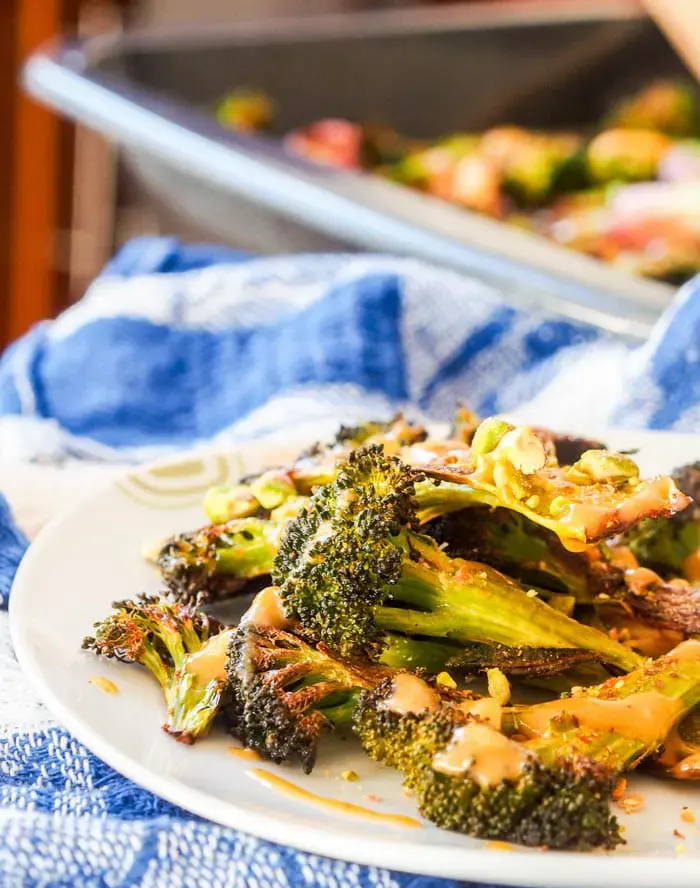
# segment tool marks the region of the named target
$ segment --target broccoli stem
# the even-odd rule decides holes
[[[463,650],[461,645],[426,639],[420,639],[410,638],[405,635],[388,632],[386,636],[386,643],[380,658],[380,663],[392,668],[419,669],[424,669],[428,672],[435,674],[449,668],[451,661],[458,659]]]
[[[682,718],[700,702],[700,642],[692,640],[682,643],[668,654],[653,661],[647,661],[639,668],[619,679],[610,679],[601,685],[575,692],[570,697],[531,706],[515,707],[504,716],[504,729],[511,733],[516,732],[531,738],[529,743],[545,760],[565,757],[573,761],[578,754],[594,758],[611,770],[621,770],[631,767],[639,760],[655,752]]]
[[[335,727],[339,727],[351,724],[357,701],[363,689],[358,688],[348,692],[346,700],[332,706],[325,706],[319,709],[322,713]]]
[[[575,761],[582,756],[603,763],[607,769],[614,772],[621,772],[634,766],[647,753],[647,745],[644,741],[619,735],[612,731],[597,733],[577,727],[562,733],[555,732],[546,736],[533,739],[526,742],[526,747],[535,751],[546,765],[554,765],[560,760]]]
[[[496,506],[499,504],[497,498],[486,492],[466,485],[449,482],[436,483],[430,479],[416,483],[415,496],[417,504],[417,515],[420,525],[425,524],[437,517],[443,516],[470,507],[482,505]]]
[[[587,553],[574,553],[567,550],[556,535],[516,512],[508,509],[478,506],[464,509],[434,522],[426,531],[453,556],[486,563],[510,576],[530,585],[573,596],[576,603],[592,603],[598,594],[615,595],[624,587],[622,574],[600,559],[593,562]]]
[[[497,644],[522,648],[583,649],[596,654],[606,662],[628,672],[641,664],[639,656],[595,629],[581,624],[543,602],[536,596],[530,596],[514,582],[485,565],[447,558],[432,541],[409,532],[407,538],[411,547],[430,564],[415,562],[405,555],[400,580],[390,588],[391,601],[410,606],[406,608],[384,604],[376,606],[374,612],[376,623],[383,630],[430,638],[447,639],[465,644],[472,643]]]

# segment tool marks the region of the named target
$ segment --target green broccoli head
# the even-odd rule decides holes
[[[305,508],[286,530],[275,563],[275,578],[288,616],[299,621],[310,633],[344,655],[368,650],[381,651],[382,635],[375,622],[372,607],[385,599],[388,586],[397,582],[401,572],[402,554],[394,539],[404,527],[415,524],[414,473],[397,459],[385,457],[381,445],[367,445],[352,452],[338,468],[334,482],[316,491]]]
[[[403,694],[392,678],[360,696],[355,717],[355,729],[368,756],[402,771],[407,788],[414,791],[421,813],[435,825],[479,838],[512,841],[527,845],[564,849],[612,848],[621,841],[617,824],[610,812],[608,802],[616,776],[597,763],[584,757],[545,763],[535,751],[499,732],[498,715],[487,717],[475,711],[475,703],[441,700],[426,684],[423,693],[415,686]]]
[[[611,849],[622,842],[617,822],[608,804],[617,778],[601,765],[586,758],[546,765],[522,745],[487,726],[472,722],[456,729],[447,751],[435,756],[432,763],[419,767],[411,782],[422,814],[437,826],[479,838],[511,841],[522,845],[567,850]],[[479,754],[476,750],[482,750],[487,775],[478,768]],[[461,757],[461,763],[455,771],[449,763],[454,756]],[[498,760],[499,765],[487,764],[491,758]],[[502,762],[512,763],[501,771]]]
[[[182,742],[190,743],[207,733],[226,696],[225,651],[230,636],[219,623],[185,603],[167,601],[154,596],[145,596],[140,599],[114,602],[112,615],[95,624],[95,634],[84,639],[82,647],[100,656],[128,663],[137,663],[149,669],[161,686],[166,700],[167,718],[163,728]]]
[[[298,759],[307,773],[313,769],[321,736],[340,725],[350,723],[356,698],[361,691],[379,682],[388,672],[384,669],[358,663],[344,663],[334,657],[321,645],[315,646],[288,632],[269,626],[259,626],[249,623],[238,628],[231,641],[226,668],[233,695],[231,732],[262,756],[277,763]]]

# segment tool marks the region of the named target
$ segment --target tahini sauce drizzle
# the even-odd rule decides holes
[[[185,671],[196,676],[197,683],[203,688],[212,681],[222,681],[226,679],[226,669],[227,653],[233,630],[225,630],[211,638],[203,648],[187,657],[184,667]]]
[[[289,629],[290,623],[284,612],[277,587],[271,586],[262,590],[256,595],[247,611],[243,615],[240,622],[241,626],[252,624],[256,626],[269,627],[281,630]]]
[[[644,742],[654,742],[661,734],[668,733],[683,710],[683,702],[669,698],[656,691],[647,691],[622,700],[608,700],[590,697],[576,697],[539,704],[536,709],[523,713],[521,724],[524,729],[538,736],[546,733],[551,720],[561,716],[570,716],[575,718],[581,726],[601,732],[612,731],[627,738]]]
[[[410,673],[400,673],[394,678],[391,693],[384,702],[383,707],[388,710],[397,714],[402,715],[434,710],[439,704],[439,699],[437,695],[428,684],[417,676]]]
[[[467,774],[481,786],[485,788],[499,784],[504,780],[517,780],[531,755],[523,746],[485,724],[471,723],[457,729],[449,745],[433,757],[433,768],[442,773],[452,776]]]
[[[416,819],[401,815],[383,813],[351,803],[320,796],[262,768],[252,768],[246,772],[269,788],[279,791],[300,801],[304,801],[325,809],[366,819],[383,822],[398,826],[413,828],[419,828],[423,825]]]

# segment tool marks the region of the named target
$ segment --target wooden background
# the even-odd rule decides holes
[[[59,33],[74,28],[77,20],[79,0],[2,0],[0,8],[0,117],[3,121],[4,137],[0,142],[0,342],[10,342],[36,321],[50,316],[63,305],[66,297],[67,267],[60,233],[69,231],[72,179],[72,128],[22,96],[18,84],[22,60],[35,48]]]

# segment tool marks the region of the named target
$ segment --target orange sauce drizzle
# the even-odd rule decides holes
[[[260,761],[261,757],[255,750],[236,746],[229,746],[227,749],[227,753],[232,756],[242,759],[254,761]]]
[[[89,683],[105,693],[115,695],[119,693],[119,690],[116,684],[106,677],[96,676],[89,679]]]
[[[380,821],[399,826],[414,828],[419,828],[423,825],[416,819],[402,815],[388,814],[376,811],[351,803],[320,796],[266,770],[259,768],[251,768],[247,773],[268,787],[305,802],[341,813],[348,814],[366,819]]]

